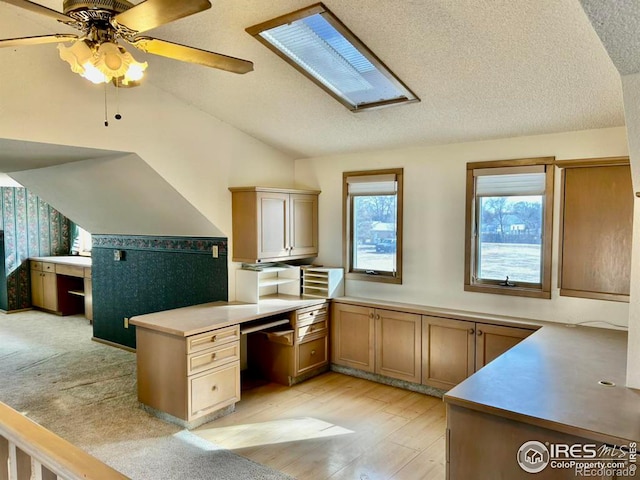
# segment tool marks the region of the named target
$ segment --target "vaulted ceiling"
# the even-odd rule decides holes
[[[255,71],[242,76],[135,52],[137,59],[149,61],[147,81],[186,102],[295,157],[309,157],[362,150],[405,146],[449,143],[625,125],[619,75],[578,0],[330,0],[323,2],[421,98],[419,103],[353,114],[246,33],[244,28],[309,5],[313,0],[213,0],[211,9],[149,32],[153,36],[254,61]],[[0,34],[1,38],[74,32],[55,21],[0,2]],[[15,55],[31,57],[36,50],[49,52],[61,66],[50,71],[50,82],[67,82],[74,74],[60,61],[54,44],[0,50],[1,68],[10,69]],[[62,0],[36,0],[40,4],[62,11]],[[616,2],[601,2],[601,9],[615,8]],[[23,75],[28,83],[28,72],[18,71],[14,75]]]

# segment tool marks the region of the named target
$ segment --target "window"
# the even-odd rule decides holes
[[[347,272],[347,278],[392,283],[401,283],[402,261],[402,187],[403,169],[390,169],[375,171],[345,172],[343,176],[343,196],[344,216],[345,268]]]
[[[83,229],[77,224],[72,224],[72,240],[71,253],[86,256],[90,256],[92,248],[92,238],[90,233]]]
[[[414,94],[336,17],[321,3],[294,12],[246,29],[246,31],[285,60],[352,111],[419,101],[418,97]]]
[[[539,158],[507,161],[467,163],[467,217],[465,261],[465,290],[470,291],[516,295],[544,298],[551,298],[551,261],[554,158]]]

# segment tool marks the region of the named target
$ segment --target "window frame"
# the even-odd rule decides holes
[[[396,284],[402,284],[403,216],[403,168],[343,172],[343,263],[345,271],[345,279],[356,280]],[[353,196],[349,194],[347,177],[363,176],[390,175],[395,175],[397,184],[396,197],[396,270],[395,275],[384,272],[370,274],[353,270],[353,237],[352,218]]]
[[[554,193],[555,157],[531,158],[467,163],[466,174],[465,254],[464,291],[488,293],[550,299],[551,295]],[[515,286],[499,285],[505,280],[480,280],[476,278],[478,241],[477,230],[477,213],[478,198],[476,194],[476,184],[474,170],[496,168],[527,167],[541,165],[545,167],[545,192],[543,196],[543,226],[541,252],[541,284],[536,284],[517,282]]]

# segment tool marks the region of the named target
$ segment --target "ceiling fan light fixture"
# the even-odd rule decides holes
[[[130,53],[115,43],[109,41],[96,44],[88,40],[79,40],[69,47],[59,43],[58,48],[61,59],[69,63],[71,70],[95,84],[107,83],[116,78],[123,78],[122,83],[126,85],[141,80],[148,65],[146,62],[137,62]]]

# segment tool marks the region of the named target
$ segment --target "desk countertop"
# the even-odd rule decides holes
[[[324,303],[326,299],[306,299],[301,297],[280,295],[278,296],[262,298],[259,303],[255,304],[236,302],[216,302],[197,305],[137,316],[131,318],[130,323],[139,327],[185,337],[232,325],[239,324],[253,320],[283,313],[287,313],[297,309]]]
[[[625,387],[627,333],[623,331],[584,327],[569,327],[558,325],[546,325],[447,393],[444,398],[445,402],[526,423],[598,441],[621,444],[640,440],[640,391]],[[616,386],[603,386],[599,384],[601,380],[613,382]]]
[[[51,263],[85,267],[91,267],[92,263],[91,257],[83,256],[57,256],[35,257],[30,257],[30,261],[31,260],[46,262]]]

